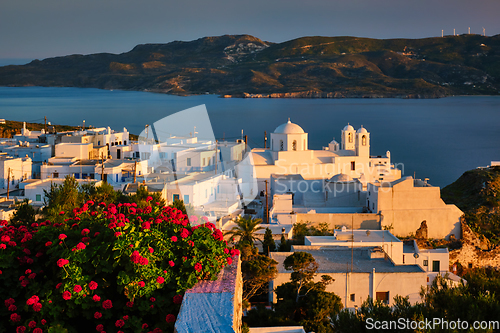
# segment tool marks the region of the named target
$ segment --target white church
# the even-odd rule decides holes
[[[344,174],[353,179],[359,179],[365,187],[367,183],[376,181],[385,182],[401,178],[401,171],[397,169],[391,164],[389,150],[385,156],[370,156],[370,134],[363,126],[357,130],[349,124],[342,129],[341,136],[342,140],[340,144],[334,140],[322,150],[308,150],[308,134],[298,125],[289,121],[277,127],[271,135],[271,147],[267,149],[252,149],[251,157],[259,187],[259,191],[265,190],[264,180],[270,179],[271,175],[301,175],[305,180],[322,179],[328,179],[339,174]]]
[[[428,228],[428,237],[437,238],[460,237],[460,225],[462,212],[454,205],[447,205],[440,197],[440,189],[420,180],[409,177],[401,178],[401,171],[391,163],[389,150],[385,156],[370,156],[370,133],[362,126],[357,130],[349,124],[342,129],[340,144],[334,140],[321,150],[308,150],[308,134],[298,125],[289,120],[271,132],[270,149],[252,149],[249,155],[253,170],[253,176],[257,181],[261,202],[265,201],[266,182],[270,205],[270,224],[292,225],[299,222],[305,222],[315,225],[326,222],[330,229],[341,226],[357,229],[366,229],[379,230],[389,228],[397,236],[407,236],[414,233],[425,220]]]

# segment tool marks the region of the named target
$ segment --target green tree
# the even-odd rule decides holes
[[[269,252],[274,252],[276,248],[276,245],[274,240],[273,237],[272,231],[268,228],[266,228],[266,229],[263,242],[263,252],[267,255],[269,255]]]
[[[238,243],[254,244],[255,240],[257,240],[255,233],[260,230],[265,229],[261,226],[258,225],[263,222],[261,218],[255,219],[250,216],[240,217],[235,221],[236,225],[230,230],[225,234],[238,237]]]
[[[291,248],[291,244],[289,244],[289,241],[287,241],[284,234],[283,233],[280,240],[279,249],[278,247],[279,252],[289,252]]]
[[[314,258],[310,253],[306,252],[295,252],[284,260],[283,265],[286,270],[293,270],[291,277],[291,281],[297,284],[296,300],[294,301],[298,302],[300,295],[301,290],[304,285],[309,282],[313,279],[319,266]]]
[[[30,204],[28,199],[24,199],[21,203],[17,204],[17,209],[14,213],[10,220],[11,224],[24,224],[24,225],[33,223],[35,220],[37,212],[37,210],[33,208],[34,207]]]
[[[53,221],[62,219],[61,215],[65,215],[66,213],[74,208],[82,205],[84,200],[85,195],[80,190],[78,183],[74,177],[66,176],[63,184],[52,184],[49,191],[44,190],[45,200],[44,198],[45,206],[42,212],[45,217]]]
[[[257,254],[248,258],[248,260],[243,261],[241,267],[244,287],[243,290],[243,299],[248,300],[253,297],[267,292],[267,286],[270,280],[274,279],[277,273],[277,262],[274,260],[264,255]]]

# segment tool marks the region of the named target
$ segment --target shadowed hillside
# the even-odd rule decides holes
[[[500,244],[500,167],[491,167],[489,168],[471,170],[464,173],[458,180],[442,189],[441,193],[443,200],[447,203],[452,203],[457,205],[465,214],[466,223],[470,226],[472,230],[487,237],[493,244]]]

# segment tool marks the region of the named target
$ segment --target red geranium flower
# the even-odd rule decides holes
[[[34,328],[36,327],[36,322],[32,320],[32,321],[29,322],[28,326],[33,329]]]
[[[157,283],[161,284],[165,282],[163,281],[165,281],[163,277],[159,276],[159,278],[158,276],[156,280],[157,282]]]
[[[62,295],[63,299],[67,300],[71,299],[71,293],[68,291],[64,291]]]
[[[78,293],[78,292],[82,291],[82,287],[79,285],[75,285],[73,291]]]
[[[174,305],[175,304],[181,304],[183,297],[182,295],[175,295],[173,298]]]
[[[92,281],[89,283],[89,288],[90,290],[94,290],[97,289],[98,285],[96,282]]]
[[[58,238],[62,240],[66,239],[67,237],[68,236],[64,234],[60,234]]]
[[[91,298],[96,302],[99,302],[101,298],[99,297],[101,296],[95,295]]]
[[[33,310],[36,312],[40,312],[40,311],[42,308],[42,304],[40,303],[35,303],[33,306]]]
[[[202,266],[201,263],[196,263],[194,267],[197,272],[198,270],[198,272],[202,270]]]
[[[69,264],[69,260],[61,258],[61,260],[60,258],[57,262],[57,265],[60,267],[62,267],[68,264]]]
[[[145,285],[144,281],[140,281],[139,283],[138,281],[138,285],[141,287],[144,287]]]
[[[120,328],[124,326],[125,323],[124,320],[120,319],[115,322],[115,326]]]
[[[166,317],[166,321],[167,323],[171,323],[175,322],[175,315],[172,314],[168,314]]]
[[[111,309],[113,307],[112,302],[111,300],[105,300],[102,304],[103,308],[106,309]]]
[[[101,332],[105,329],[104,328],[102,324],[100,324],[96,326],[96,330],[99,332]]]
[[[102,313],[98,312],[96,312],[95,311],[94,318],[98,319],[102,317]]]
[[[16,313],[12,313],[14,314],[11,314],[10,319],[11,321],[16,322],[20,321],[21,320],[21,316]]]

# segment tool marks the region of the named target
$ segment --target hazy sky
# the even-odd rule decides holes
[[[0,58],[42,58],[72,54],[85,54],[103,52],[120,53],[128,51],[140,43],[164,43],[176,40],[191,40],[206,36],[229,34],[250,34],[267,41],[279,42],[299,37],[315,35],[330,36],[357,36],[379,38],[416,38],[440,36],[442,28],[448,34],[453,34],[453,28],[459,34],[466,33],[470,26],[472,33],[482,33],[483,26],[489,36],[500,33],[500,0],[477,0],[473,1],[455,0],[303,0],[255,0],[251,1],[233,0],[184,0],[178,1],[152,0],[0,0]]]

